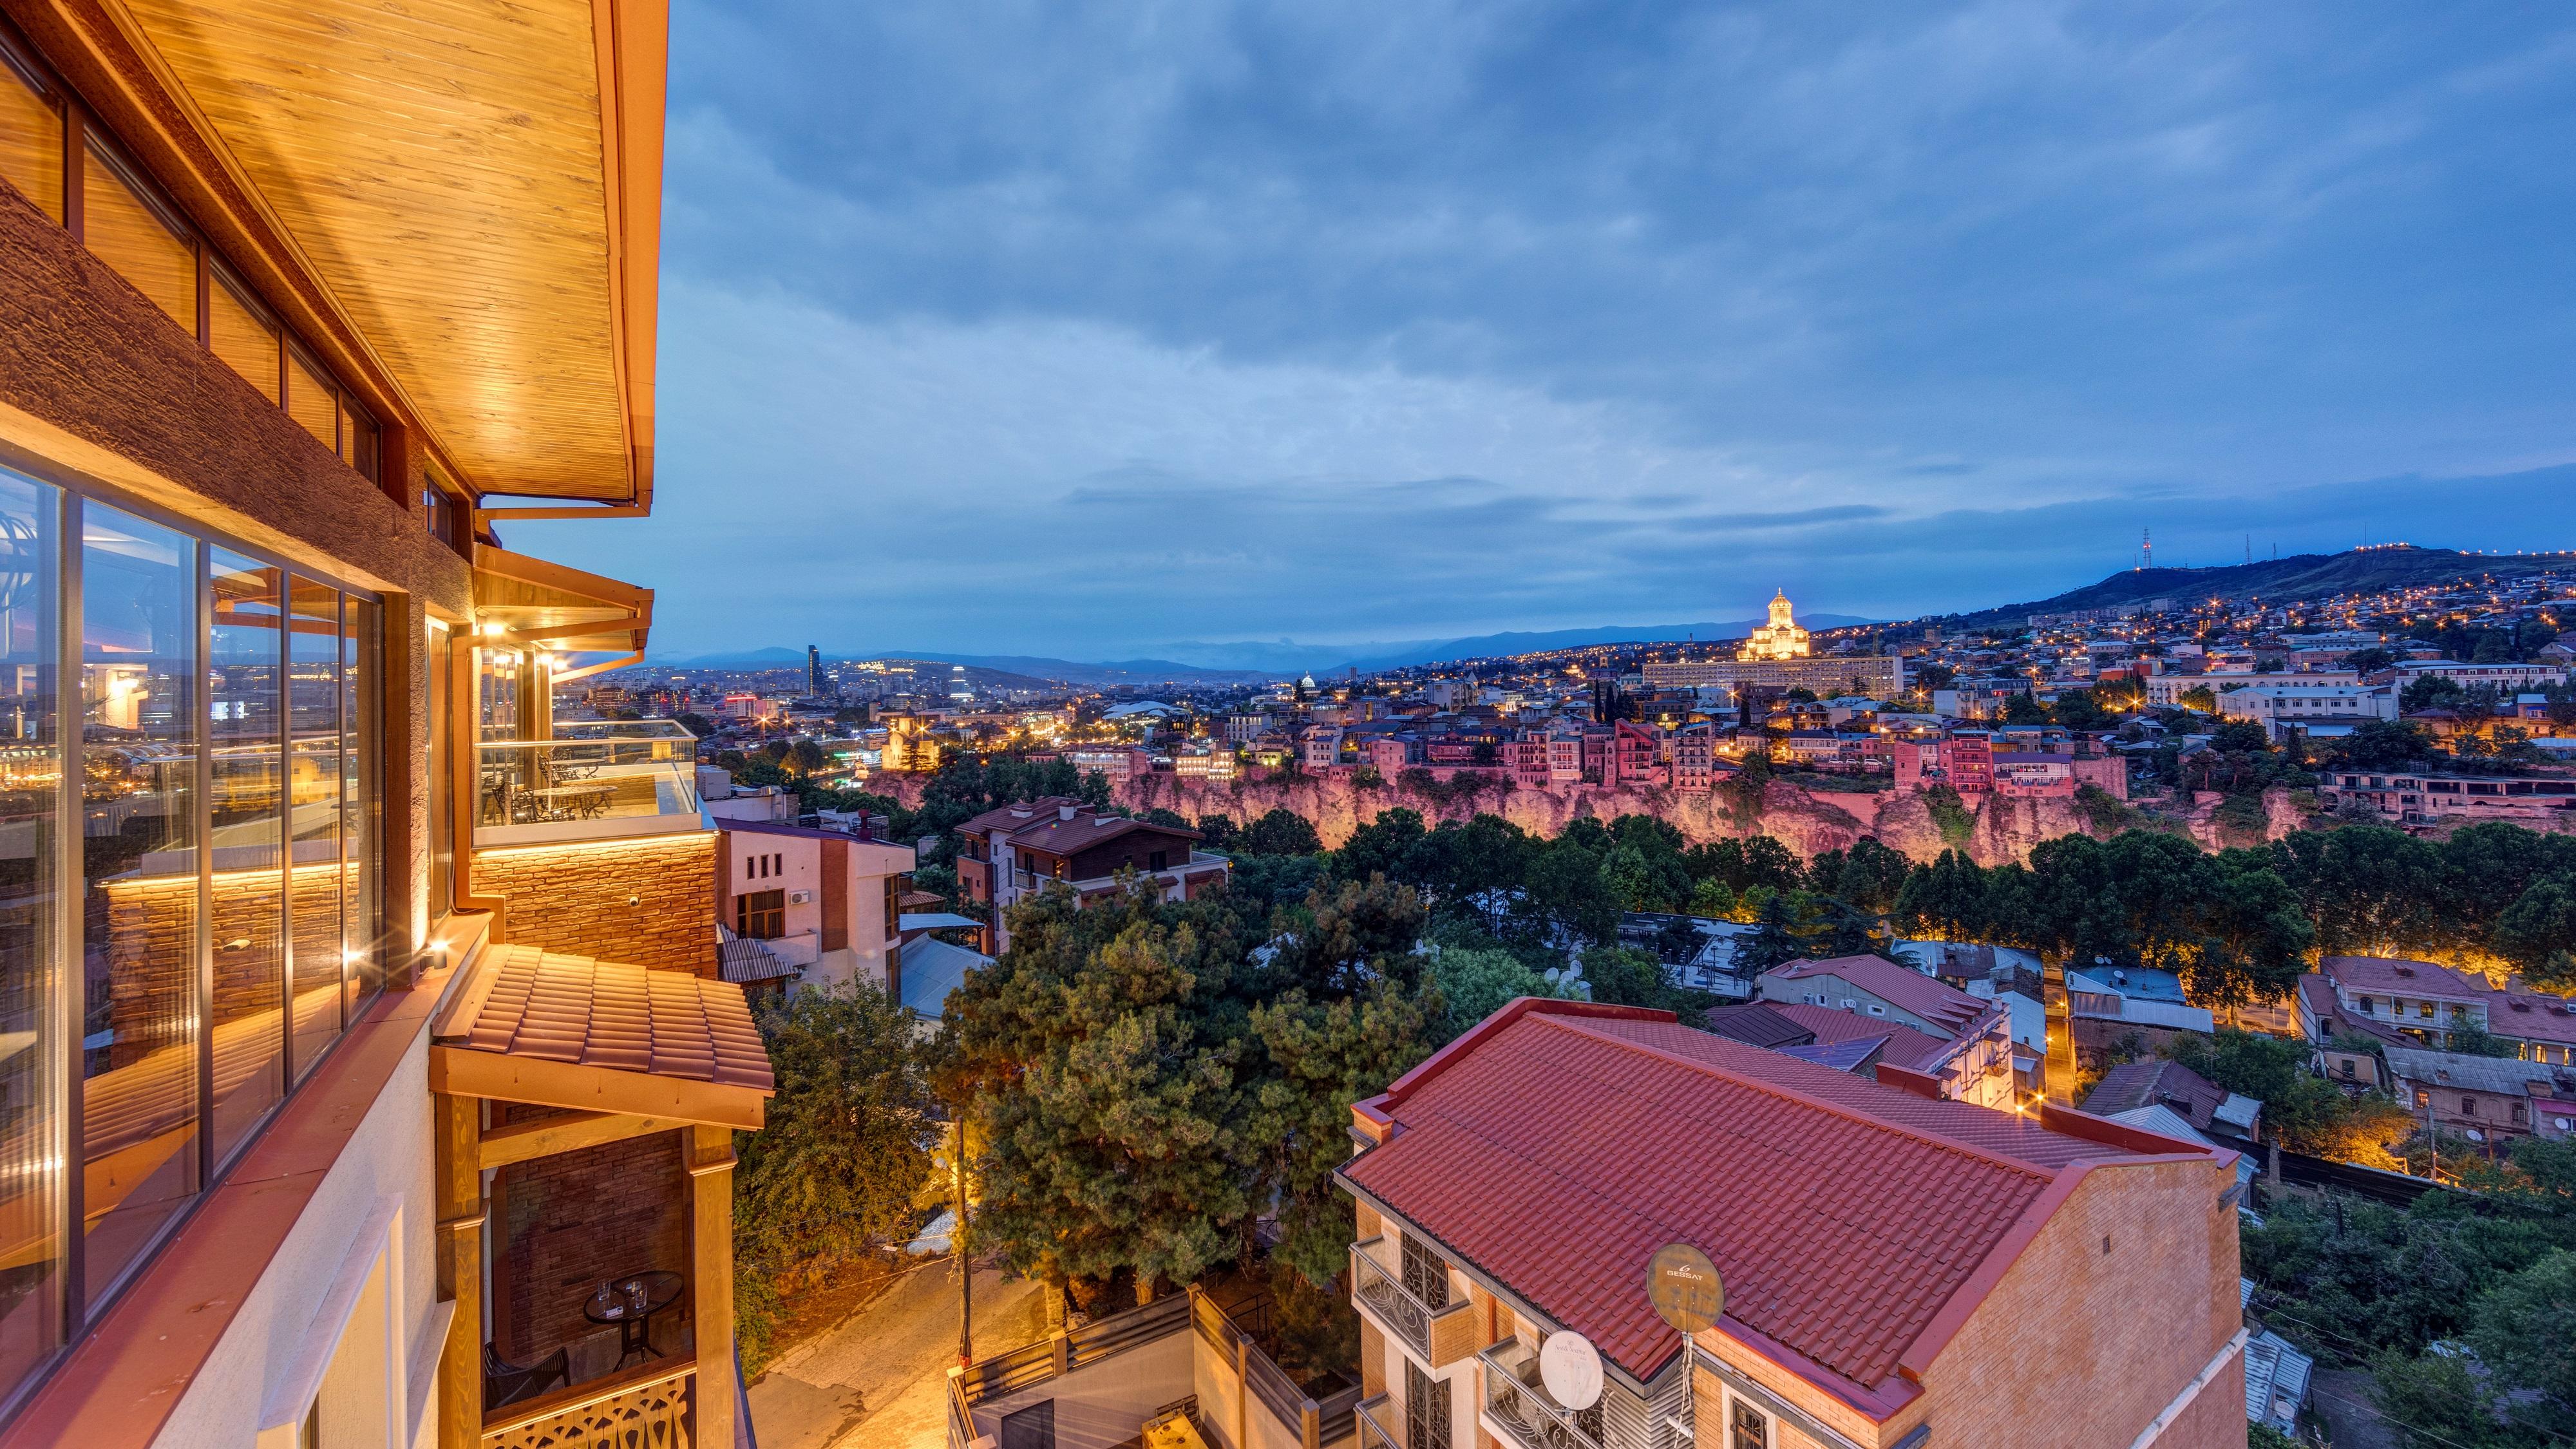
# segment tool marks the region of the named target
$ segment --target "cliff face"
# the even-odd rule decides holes
[[[1384,809],[1415,809],[1430,823],[1467,820],[1479,812],[1496,814],[1534,835],[1554,836],[1576,818],[1645,814],[1667,820],[1692,842],[1770,835],[1804,857],[1846,847],[1867,834],[1919,861],[1929,861],[1948,848],[1960,848],[1983,866],[2023,860],[2041,841],[2075,832],[2107,835],[2143,819],[2094,821],[2071,800],[1985,797],[1963,814],[1939,819],[1924,796],[1890,790],[1872,793],[1813,790],[1781,777],[1768,784],[1759,815],[1738,815],[1728,794],[1691,795],[1658,787],[1515,789],[1499,777],[1411,790],[1400,779],[1364,789],[1347,777],[1292,776],[1281,780],[1215,782],[1154,773],[1114,789],[1114,802],[1134,810],[1165,808],[1190,819],[1221,813],[1242,824],[1280,807],[1311,821],[1328,847],[1337,847]],[[2302,816],[2283,791],[2268,793],[2259,816],[2241,822],[2218,819],[2218,801],[2202,800],[2176,823],[2209,850],[2279,837],[2298,827]],[[879,775],[866,788],[917,804],[921,777]]]

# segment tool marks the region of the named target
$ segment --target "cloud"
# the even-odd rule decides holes
[[[665,644],[709,648],[810,637],[1105,655],[1175,638],[1397,638],[1638,618],[1739,617],[1781,583],[1820,610],[1895,614],[2039,595],[2124,565],[2140,528],[2211,553],[2250,530],[2317,547],[2380,531],[2484,545],[2558,515],[2490,516],[2444,492],[2340,480],[2493,478],[2566,462],[2576,320],[2563,241],[2575,179],[2538,159],[2576,150],[2576,40],[2559,14],[2212,6],[2187,14],[2019,0],[1867,12],[1789,5],[1054,3],[916,7],[686,0],[675,9],[660,384],[660,516],[645,524],[513,531],[660,589]]]

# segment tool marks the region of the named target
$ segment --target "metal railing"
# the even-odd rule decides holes
[[[1352,1245],[1354,1298],[1409,1344],[1420,1358],[1429,1361],[1432,1354],[1432,1327],[1434,1320],[1467,1309],[1464,1299],[1434,1310],[1404,1285],[1397,1273],[1375,1260],[1369,1249],[1385,1242],[1383,1236]]]
[[[487,1417],[479,1435],[479,1449],[618,1449],[635,1444],[684,1449],[695,1441],[694,1399],[696,1372],[694,1361],[652,1366],[632,1375],[597,1381],[507,1407]]]
[[[673,725],[668,733],[485,742],[478,746],[479,767],[476,822],[477,830],[696,815],[700,809],[696,783],[696,740]],[[659,722],[617,722],[627,729]]]
[[[1598,1406],[1578,1413],[1556,1403],[1540,1381],[1537,1353],[1513,1338],[1484,1350],[1485,1416],[1507,1432],[1520,1449],[1603,1449]]]

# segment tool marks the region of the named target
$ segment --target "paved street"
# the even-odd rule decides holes
[[[946,1370],[957,1360],[959,1288],[952,1268],[942,1265],[911,1274],[837,1326],[784,1354],[748,1392],[762,1449],[937,1449],[945,1440]],[[975,1351],[979,1358],[1008,1350],[1043,1337],[1043,1310],[1035,1282],[1005,1281],[997,1269],[978,1272],[974,1283]]]

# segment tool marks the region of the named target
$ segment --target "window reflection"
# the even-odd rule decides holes
[[[342,643],[342,715],[347,727],[343,750],[343,929],[348,969],[343,998],[349,1003],[343,1021],[354,1020],[358,1004],[383,986],[385,960],[380,911],[381,878],[380,691],[377,651],[381,633],[381,604],[349,596],[345,601]]]
[[[208,712],[213,771],[210,787],[214,897],[212,906],[215,1147],[220,1156],[246,1140],[261,1118],[283,1096],[283,938],[281,792],[283,575],[274,567],[216,548],[209,557],[212,616]]]
[[[340,597],[336,590],[299,576],[292,579],[290,596],[289,667],[292,880],[289,909],[295,1026],[292,1057],[299,1080],[341,1031],[343,950],[341,860],[342,714]]]
[[[55,675],[58,646],[56,547],[60,495],[52,488],[0,473],[0,1390],[20,1382],[60,1344],[64,1309],[62,1135],[69,1064],[58,1011],[60,976],[54,956],[60,757],[55,722]]]
[[[101,1293],[199,1189],[197,1026],[199,884],[193,799],[199,723],[194,697],[197,674],[196,546],[191,539],[100,505],[82,509],[82,731],[84,1008],[82,1066],[86,1296]]]

